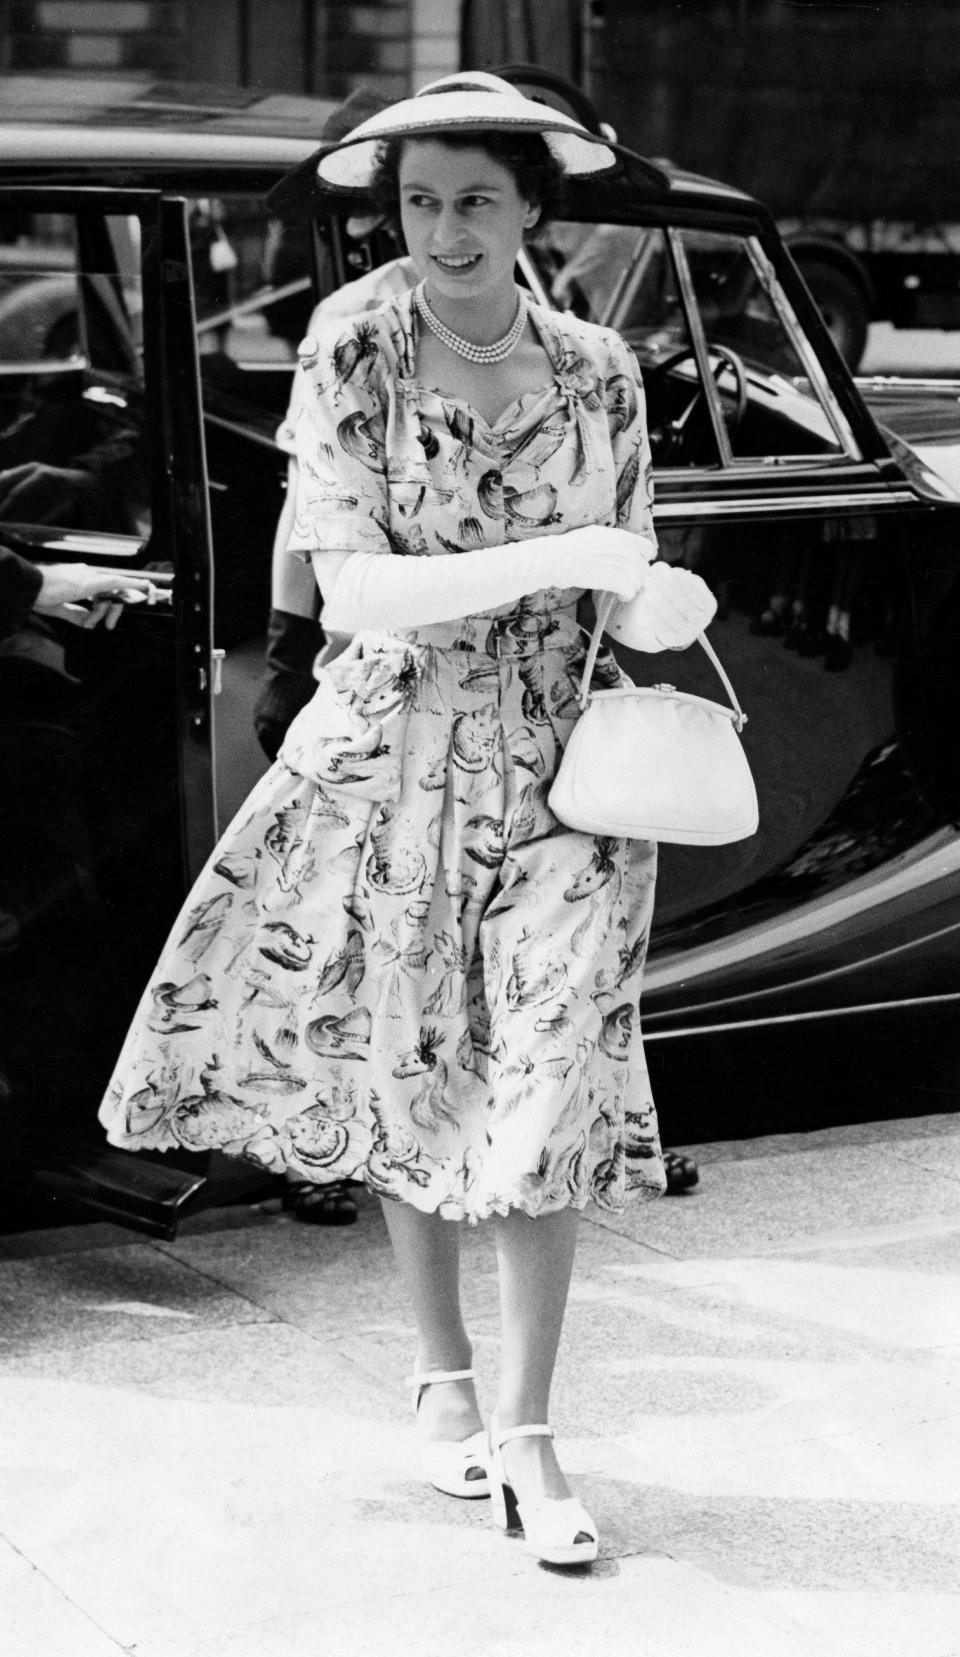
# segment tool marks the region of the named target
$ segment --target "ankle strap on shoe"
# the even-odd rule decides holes
[[[405,1378],[405,1384],[415,1389],[431,1384],[461,1380],[472,1380],[476,1377],[472,1368],[455,1371],[447,1371],[433,1370],[421,1373],[418,1371]]]
[[[500,1446],[509,1441],[525,1437],[544,1436],[552,1439],[555,1435],[552,1427],[546,1424],[529,1424],[506,1429],[497,1428],[496,1435],[496,1442]]]

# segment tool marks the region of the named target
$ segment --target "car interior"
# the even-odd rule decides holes
[[[798,463],[843,452],[843,438],[830,403],[811,384],[803,358],[800,328],[759,247],[750,239],[727,234],[611,223],[557,223],[549,226],[544,243],[533,243],[530,250],[548,300],[591,321],[615,328],[636,350],[644,381],[655,466],[689,468],[790,459]]]

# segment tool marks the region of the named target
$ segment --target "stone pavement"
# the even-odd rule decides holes
[[[548,1570],[490,1526],[487,1503],[456,1503],[419,1484],[411,1412],[401,1383],[412,1357],[409,1323],[375,1203],[347,1231],[305,1227],[270,1206],[201,1214],[170,1244],[102,1224],[0,1239],[0,1652],[11,1657],[307,1657],[330,1652],[387,1657],[583,1657],[612,1648],[666,1657],[956,1657],[960,1650],[960,1119],[944,1116],[702,1148],[700,1191],[610,1219],[587,1216],[555,1392],[554,1418],[565,1464],[602,1527],[602,1558],[591,1572]],[[465,1284],[483,1396],[490,1400],[495,1376],[496,1288],[490,1241],[481,1231],[466,1236]]]

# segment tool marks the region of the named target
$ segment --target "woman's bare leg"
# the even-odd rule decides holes
[[[469,1369],[473,1352],[462,1318],[459,1287],[460,1224],[396,1201],[382,1200],[383,1211],[394,1254],[412,1306],[418,1332],[417,1364],[420,1371]],[[463,1440],[482,1428],[473,1382],[462,1381],[433,1385],[424,1390],[417,1418],[427,1439]]]
[[[501,1373],[497,1418],[503,1428],[549,1421],[549,1397],[575,1253],[579,1212],[571,1207],[532,1219],[516,1210],[495,1219],[501,1306]],[[565,1497],[571,1493],[556,1460],[551,1441],[544,1438],[510,1440],[503,1448],[504,1469],[520,1497]]]

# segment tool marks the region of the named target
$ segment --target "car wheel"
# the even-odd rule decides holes
[[[852,371],[857,368],[865,350],[869,321],[866,301],[860,288],[853,278],[833,264],[815,259],[800,259],[799,268],[822,314],[827,327],[839,351]]]

